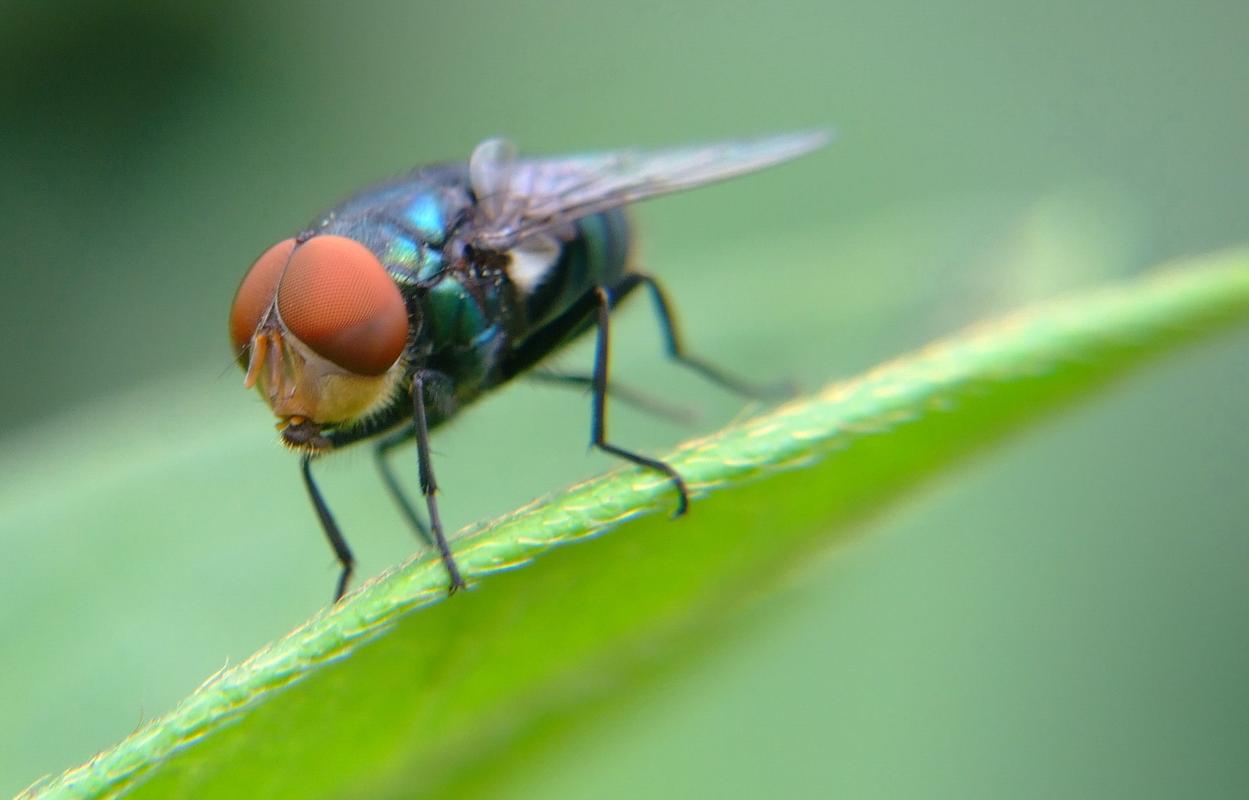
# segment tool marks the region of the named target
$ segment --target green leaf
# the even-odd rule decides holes
[[[30,787],[28,797],[166,796],[404,796],[471,784],[479,767],[523,733],[619,690],[707,635],[726,615],[904,492],[1021,426],[1090,391],[1144,358],[1249,313],[1249,253],[1235,252],[1177,266],[1167,272],[989,322],[680,448],[669,457],[698,497],[686,519],[668,522],[673,494],[663,479],[631,468],[614,472],[459,534],[454,550],[474,589],[447,601],[445,575],[436,559],[426,553],[379,577],[239,665],[218,672],[174,709],[82,766]]]

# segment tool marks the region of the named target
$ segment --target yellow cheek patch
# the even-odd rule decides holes
[[[245,383],[256,386],[283,425],[295,420],[326,424],[350,422],[368,416],[388,401],[403,372],[403,360],[399,359],[381,375],[359,375],[348,372],[318,355],[289,333],[261,330],[252,341],[252,357]]]
[[[379,376],[357,376],[343,373],[327,375],[322,378],[318,390],[318,401],[315,415],[308,415],[317,422],[324,423],[350,421],[367,415],[381,402],[389,398],[393,383],[389,372]]]

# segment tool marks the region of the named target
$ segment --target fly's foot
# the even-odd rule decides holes
[[[459,569],[458,565],[448,553],[444,558],[444,563],[449,575],[449,582],[447,592],[448,597],[455,595],[459,590],[467,591],[468,587]]]
[[[675,471],[669,468],[669,477],[674,487],[678,493],[678,504],[670,519],[674,520],[683,516],[688,512],[689,504],[689,496],[687,487],[684,481]]]

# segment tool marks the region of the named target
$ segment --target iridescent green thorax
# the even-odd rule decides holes
[[[507,378],[501,368],[509,354],[597,286],[612,286],[624,272],[629,250],[629,223],[622,209],[613,209],[576,220],[554,238],[556,244],[549,254],[475,252],[463,244],[473,225],[474,201],[463,164],[427,168],[352,198],[320,218],[314,232],[351,237],[371,249],[400,288],[413,321],[408,351],[409,369],[432,369],[450,379],[452,395],[460,407]],[[395,399],[393,414],[397,425],[411,400],[402,396]]]
[[[372,250],[400,286],[426,285],[434,281],[445,271],[444,249],[453,221],[463,219],[472,203],[463,167],[458,164],[424,169],[354,196],[324,216],[313,229],[317,233],[333,233],[353,238]]]

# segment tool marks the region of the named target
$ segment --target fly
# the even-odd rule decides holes
[[[354,558],[312,475],[313,460],[354,443],[372,439],[383,483],[410,523],[437,549],[448,573],[450,592],[466,585],[449,547],[438,512],[437,487],[429,450],[429,432],[486,392],[525,372],[583,332],[597,331],[592,374],[552,376],[558,381],[591,387],[591,445],[668,478],[677,496],[676,516],[688,510],[688,493],[681,477],[670,465],[608,442],[606,431],[610,311],[639,287],[651,294],[669,356],[730,390],[755,397],[767,392],[688,354],[678,333],[668,299],[658,280],[630,264],[631,228],[623,207],[646,198],[688,189],[772,166],[811,152],[828,142],[825,133],[809,133],[656,151],[625,151],[552,158],[519,158],[510,142],[495,139],[478,145],[468,162],[429,166],[366,189],[321,216],[301,232],[270,247],[253,263],[236,292],[229,319],[231,340],[245,374],[244,386],[258,389],[276,416],[283,444],[301,453],[301,474],[321,524],[341,566],[334,599],[343,597],[353,570]],[[429,523],[423,523],[401,488],[387,457],[392,448],[414,440],[419,478]]]

